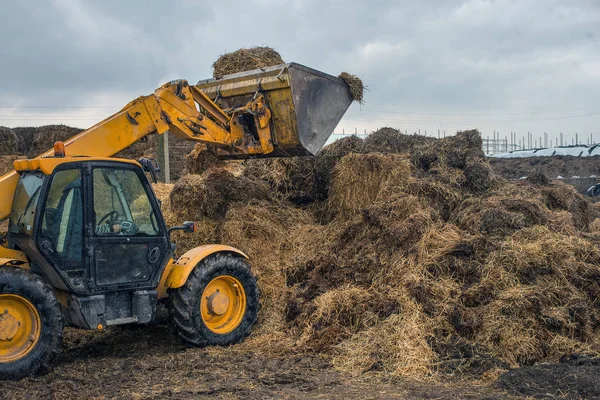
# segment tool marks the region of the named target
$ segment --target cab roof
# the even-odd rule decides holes
[[[47,157],[31,159],[22,159],[14,161],[14,168],[17,172],[28,171],[40,171],[49,176],[57,166],[68,163],[80,162],[84,162],[107,161],[141,166],[137,161],[128,159],[105,157],[70,156],[65,156],[63,157]]]

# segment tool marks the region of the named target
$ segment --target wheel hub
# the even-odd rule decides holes
[[[0,294],[0,363],[14,361],[24,357],[34,348],[38,341],[41,333],[41,321],[38,312],[31,302],[23,297],[13,294]]]
[[[245,314],[247,301],[245,292],[239,280],[230,275],[220,275],[207,284],[203,292],[200,301],[200,310],[202,319],[208,329],[217,334],[225,334],[231,332],[239,326]]]
[[[0,315],[0,340],[10,340],[17,334],[19,325],[20,325],[19,321],[14,317],[6,311],[6,312]]]
[[[210,313],[217,315],[223,315],[227,311],[229,307],[230,301],[228,296],[220,292],[215,292],[209,296],[208,303],[208,308]]]

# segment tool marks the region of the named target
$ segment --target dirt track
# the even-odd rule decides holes
[[[252,336],[243,344],[228,348],[188,348],[162,323],[150,327],[130,328],[113,328],[99,333],[67,328],[62,352],[56,361],[54,371],[42,377],[24,379],[19,382],[0,382],[0,399],[126,398],[140,399],[165,398],[177,399],[198,398],[247,399],[278,398],[304,399],[309,398],[385,398],[440,398],[497,399],[523,395],[544,398],[590,398],[600,396],[600,385],[597,381],[600,365],[598,360],[583,359],[569,360],[560,364],[548,364],[514,370],[506,373],[495,383],[477,384],[466,381],[462,382],[400,379],[391,380],[369,373],[356,378],[334,371],[327,357],[316,355],[277,354],[277,342],[269,350],[267,346],[256,346]]]
[[[55,364],[54,371],[45,376],[26,379],[19,382],[0,382],[0,398],[42,398],[65,399],[78,397],[93,398],[168,398],[183,399],[200,397],[257,399],[266,398],[446,398],[452,397],[473,398],[503,398],[502,392],[491,388],[404,380],[392,382],[382,382],[375,376],[353,378],[334,371],[326,357],[317,356],[266,354],[252,349],[252,338],[243,344],[230,348],[214,348],[200,349],[188,348],[169,332],[165,324],[146,328],[114,328],[104,332],[89,332],[67,329],[62,353]]]

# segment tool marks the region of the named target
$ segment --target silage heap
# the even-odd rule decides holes
[[[475,131],[467,131],[442,140],[402,134],[387,127],[362,140],[351,136],[327,147],[316,157],[248,161],[234,169],[208,163],[204,172],[180,179],[170,196],[174,219],[200,219],[202,227],[194,237],[179,236],[180,251],[207,240],[233,245],[248,253],[264,296],[260,325],[248,343],[267,351],[316,352],[330,355],[336,367],[358,373],[377,371],[388,374],[422,376],[437,374],[480,377],[500,369],[558,359],[574,352],[594,352],[600,341],[600,236],[589,231],[596,212],[573,188],[539,179],[514,184],[493,176],[481,150],[481,136]]]
[[[222,76],[275,65],[283,64],[284,62],[279,53],[272,48],[265,46],[256,46],[248,48],[242,48],[232,52],[223,54],[213,63],[213,77],[217,78]]]

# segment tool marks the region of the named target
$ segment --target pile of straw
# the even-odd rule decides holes
[[[207,150],[206,146],[202,144],[196,144],[191,152],[185,156],[185,171],[190,174],[200,174],[210,168],[214,166],[222,166],[223,164],[214,154]]]
[[[335,141],[316,157],[246,161],[239,176],[226,171],[223,166],[181,179],[170,194],[172,215],[182,219],[201,218],[203,239],[234,245],[248,253],[264,295],[258,330],[250,340],[257,346],[274,346],[279,351],[328,353],[337,368],[355,373],[425,376],[444,374],[460,377],[487,377],[502,369],[554,360],[575,352],[598,353],[600,333],[600,212],[570,187],[538,178],[513,184],[493,175],[483,155],[478,131],[468,131],[443,139],[424,138],[385,128],[362,140],[355,137]],[[179,243],[182,249],[195,243]]]
[[[270,200],[270,195],[267,186],[259,182],[255,182],[244,176],[236,176],[226,169],[214,167],[206,171],[201,175],[187,175],[178,180],[174,186],[170,196],[171,209],[178,215],[190,217],[194,219],[198,219],[206,217],[216,219],[224,218],[231,204],[237,202],[247,203],[251,200]]]
[[[213,77],[217,78],[227,75],[275,65],[283,64],[284,62],[279,53],[270,47],[262,46],[239,49],[233,52],[221,55],[213,64]]]
[[[63,125],[47,125],[38,127],[28,127],[8,128],[0,126],[0,142],[4,143],[0,150],[0,156],[4,156],[32,158],[52,149],[55,141],[67,141],[84,130]],[[141,141],[134,144],[114,156],[117,157],[135,159],[142,157],[151,157],[156,158],[156,135],[150,135],[146,141]],[[66,153],[69,154],[68,148]]]

